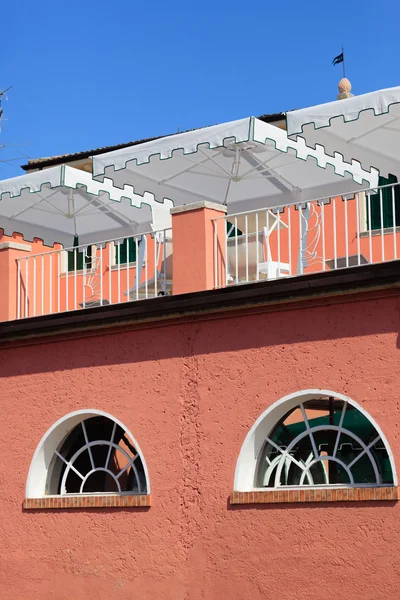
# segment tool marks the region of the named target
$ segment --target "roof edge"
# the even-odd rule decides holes
[[[172,133],[164,135],[152,137],[120,144],[102,147],[90,150],[73,153],[35,159],[29,160],[27,164],[21,165],[21,168],[25,171],[29,171],[35,169],[41,169],[43,168],[80,160],[101,154],[137,145],[144,143],[190,131],[194,131],[204,127],[194,128],[194,129],[181,132]],[[286,113],[273,113],[271,114],[264,114],[258,117],[259,120],[269,123],[277,122],[286,119]]]
[[[0,323],[0,348],[17,345],[33,344],[64,339],[112,333],[133,329],[164,326],[187,321],[246,316],[252,312],[279,311],[303,308],[309,309],[311,306],[326,305],[328,298],[333,303],[367,299],[392,291],[397,297],[400,293],[400,260],[371,265],[371,264],[338,270],[295,277],[180,295],[160,297],[143,301],[111,305]]]

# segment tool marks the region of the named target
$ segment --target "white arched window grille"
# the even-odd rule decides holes
[[[29,471],[26,493],[27,498],[36,498],[49,495],[104,494],[150,494],[149,483],[146,465],[138,444],[124,425],[112,416],[100,411],[89,410],[74,412],[57,421],[46,433],[36,449]]]
[[[287,396],[270,407],[256,422],[248,434],[242,447],[236,467],[234,489],[238,491],[246,491],[268,489],[281,489],[285,487],[324,487],[328,486],[349,487],[373,487],[397,485],[397,481],[392,453],[383,433],[371,417],[356,403],[348,397],[326,390],[308,390]]]

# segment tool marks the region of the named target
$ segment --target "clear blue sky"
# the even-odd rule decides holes
[[[337,83],[341,76],[341,64],[333,68],[331,61],[345,46],[346,70],[355,94],[400,84],[400,6],[398,0],[378,4],[369,0],[326,1],[216,0],[189,1],[85,0],[3,0],[1,10],[1,51],[0,89],[13,86],[3,104],[4,112],[0,142],[6,146],[0,153],[0,162],[25,155],[37,157],[74,152],[182,130],[264,113],[278,112],[336,99]],[[0,163],[0,179],[20,175],[19,165],[27,160]]]

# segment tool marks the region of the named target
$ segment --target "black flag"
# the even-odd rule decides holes
[[[333,65],[336,65],[340,63],[344,62],[344,54],[342,51],[342,53],[335,57],[332,62]]]

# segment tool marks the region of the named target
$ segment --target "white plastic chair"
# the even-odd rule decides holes
[[[265,246],[267,251],[267,259],[264,263],[259,263],[257,267],[258,279],[261,274],[265,274],[267,279],[276,279],[290,275],[290,264],[282,262],[272,260],[271,248],[270,247],[269,238],[270,234],[273,229],[268,231],[266,226],[263,229],[263,234],[265,242]],[[285,226],[287,229],[287,225],[280,221],[280,226]]]
[[[266,220],[266,226],[262,228],[262,231],[245,234],[227,239],[227,254],[228,276],[228,283],[243,283],[263,279],[275,279],[290,275],[290,264],[273,260],[269,240],[271,234],[279,228],[287,229],[288,227],[281,219],[279,215],[276,215],[270,211],[267,211]]]

